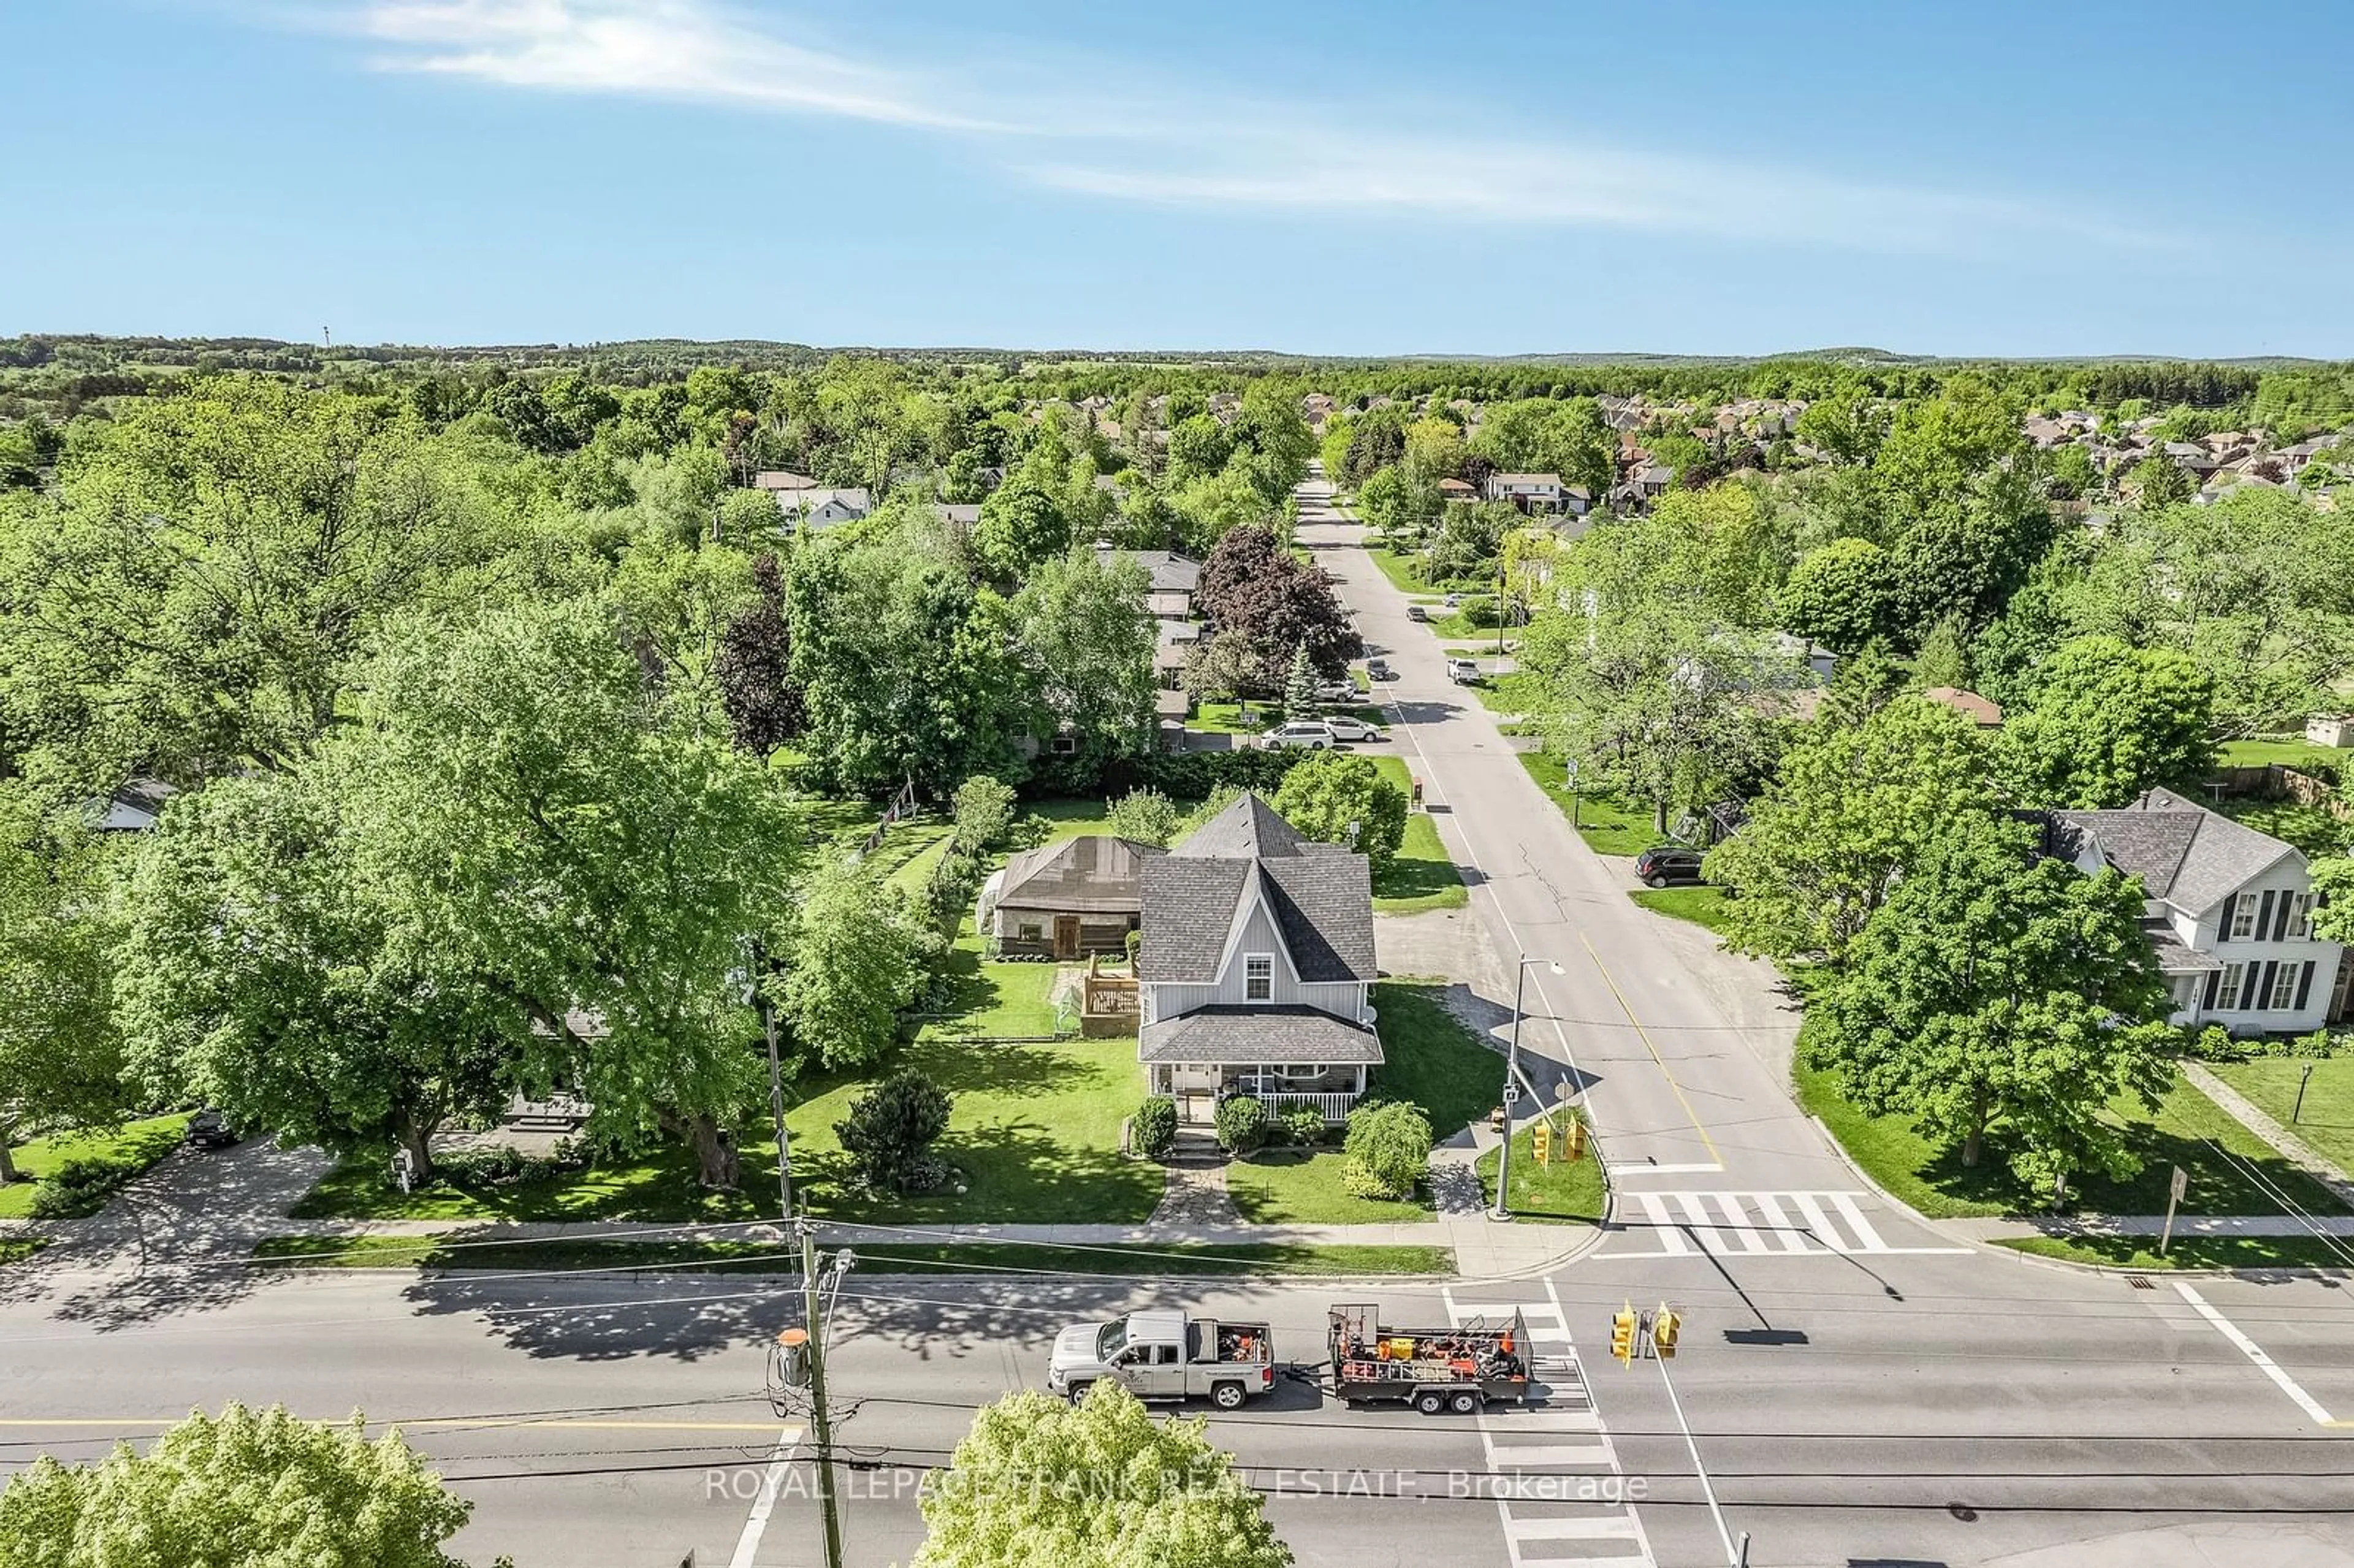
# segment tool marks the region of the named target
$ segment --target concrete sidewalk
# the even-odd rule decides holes
[[[2036,1236],[2158,1236],[2164,1228],[2164,1215],[2100,1215],[2076,1216],[1958,1218],[1930,1222],[1948,1233],[1981,1242]],[[2204,1216],[2177,1214],[2173,1226],[2173,1236],[2302,1236],[2318,1233],[2338,1237],[2354,1237],[2354,1215],[2315,1216],[2308,1221],[2287,1215]]]

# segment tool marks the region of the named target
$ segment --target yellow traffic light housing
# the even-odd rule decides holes
[[[1680,1316],[1662,1301],[1653,1319],[1652,1343],[1656,1354],[1661,1359],[1671,1359],[1674,1355],[1681,1325]]]
[[[1549,1165],[1551,1153],[1551,1129],[1547,1121],[1540,1120],[1533,1128],[1532,1134],[1532,1153],[1535,1162],[1540,1165]]]
[[[1564,1137],[1564,1156],[1566,1161],[1575,1161],[1584,1159],[1587,1139],[1585,1126],[1581,1118],[1572,1116],[1568,1123]]]
[[[1638,1316],[1629,1304],[1613,1318],[1611,1339],[1611,1354],[1624,1364],[1630,1364],[1635,1353],[1635,1339],[1638,1324]]]

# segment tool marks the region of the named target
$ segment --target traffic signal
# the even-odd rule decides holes
[[[1638,1320],[1630,1302],[1612,1319],[1611,1354],[1624,1364],[1630,1364],[1635,1353],[1635,1340]]]
[[[1551,1146],[1551,1130],[1548,1121],[1540,1120],[1532,1129],[1532,1139],[1533,1157],[1537,1165],[1550,1164]]]
[[[1652,1343],[1656,1355],[1662,1360],[1673,1358],[1681,1324],[1680,1316],[1662,1301],[1653,1319]]]
[[[1564,1138],[1564,1160],[1573,1161],[1582,1160],[1585,1154],[1587,1139],[1585,1126],[1582,1120],[1573,1116],[1569,1120]]]

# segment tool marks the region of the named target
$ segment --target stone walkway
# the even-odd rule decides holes
[[[1164,1192],[1148,1224],[1154,1226],[1183,1228],[1231,1226],[1243,1223],[1228,1191],[1224,1162],[1188,1161],[1169,1163],[1164,1169]]]

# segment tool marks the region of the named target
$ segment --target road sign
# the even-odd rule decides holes
[[[2158,1250],[2159,1255],[2164,1257],[2170,1244],[2170,1235],[2177,1206],[2187,1192],[2187,1172],[2179,1165],[2174,1167],[2169,1182],[2169,1195]]]
[[[1573,1091],[1571,1082],[1565,1077],[1556,1081],[1555,1089],[1555,1097],[1557,1101],[1565,1103],[1571,1097]]]
[[[2179,1165],[2173,1168],[2170,1182],[2170,1200],[2179,1202],[2186,1195],[2187,1186],[2187,1172]]]
[[[1509,1107],[1516,1104],[1521,1097],[1521,1090],[1517,1082],[1505,1084],[1503,1094],[1504,1102]]]

